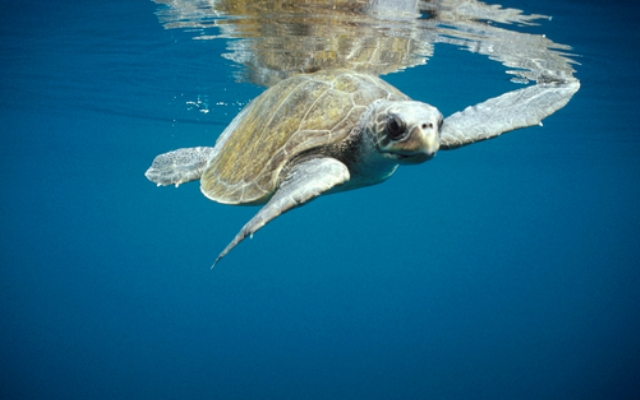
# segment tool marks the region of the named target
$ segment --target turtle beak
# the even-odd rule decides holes
[[[439,132],[438,125],[426,124],[422,124],[421,126],[417,126],[413,129],[417,132],[414,133],[422,146],[421,149],[423,153],[433,157],[439,149]]]
[[[430,123],[423,123],[412,128],[407,138],[402,144],[402,150],[395,152],[398,156],[398,161],[402,164],[418,164],[429,160],[435,156],[439,148],[439,132],[438,125]]]

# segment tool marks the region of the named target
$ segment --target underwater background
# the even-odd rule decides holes
[[[164,29],[155,14],[161,6],[148,0],[105,1],[0,1],[0,164],[4,177],[0,191],[0,399],[634,399],[640,396],[640,143],[638,132],[639,7],[636,2],[504,0],[501,5],[554,17],[522,29],[570,46],[581,88],[567,106],[545,120],[544,124],[439,155],[424,165],[402,168],[383,185],[324,197],[279,218],[240,245],[211,271],[216,256],[258,209],[220,205],[204,198],[196,183],[159,189],[143,176],[155,155],[180,147],[210,145],[241,108],[264,89],[233,79],[240,66],[223,57],[228,40],[194,40],[190,30]],[[383,77],[409,96],[437,106],[445,115],[516,88],[502,64],[449,45],[437,45],[428,64]]]

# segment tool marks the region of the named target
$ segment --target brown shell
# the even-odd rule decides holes
[[[300,153],[315,148],[321,150],[324,146],[344,140],[348,135],[368,105],[379,98],[402,99],[408,98],[392,86],[376,77],[347,71],[334,71],[291,77],[270,88],[250,103],[234,127],[230,126],[233,131],[222,133],[227,136],[217,144],[217,152],[203,173],[201,180],[201,190],[210,199],[223,203],[235,204],[260,203],[266,202],[276,189],[279,173],[289,159]]]

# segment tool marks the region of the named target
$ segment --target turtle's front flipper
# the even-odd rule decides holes
[[[343,163],[332,158],[314,158],[293,166],[277,189],[275,193],[269,201],[241,230],[232,241],[220,254],[215,261],[214,265],[247,236],[251,235],[269,222],[285,212],[298,206],[306,203],[334,187],[339,185],[349,180],[350,176],[348,169]]]
[[[154,159],[150,168],[146,171],[145,176],[151,181],[158,184],[157,186],[175,184],[176,187],[183,183],[199,179],[207,163],[214,148],[212,147],[196,147],[194,148],[183,148],[159,155]]]
[[[566,105],[571,98],[578,90],[580,86],[579,81],[576,80],[564,83],[551,83],[539,84],[510,92],[455,113],[445,119],[440,138],[440,149],[444,150],[457,148],[461,146],[492,138],[509,131],[539,124],[545,118]]]

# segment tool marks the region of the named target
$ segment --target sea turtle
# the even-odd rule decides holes
[[[503,132],[536,124],[566,103],[579,87],[577,81],[561,84],[540,84],[508,93],[457,113],[443,120],[442,114],[434,107],[411,99],[378,77],[346,70],[335,70],[293,76],[271,87],[247,105],[221,134],[214,147],[200,147],[179,149],[157,156],[145,176],[159,185],[177,185],[200,178],[202,193],[210,199],[225,204],[265,205],[241,230],[215,260],[214,265],[241,241],[281,214],[324,194],[354,189],[383,182],[391,176],[399,165],[418,164],[431,159],[439,149],[450,149],[499,135]]]

